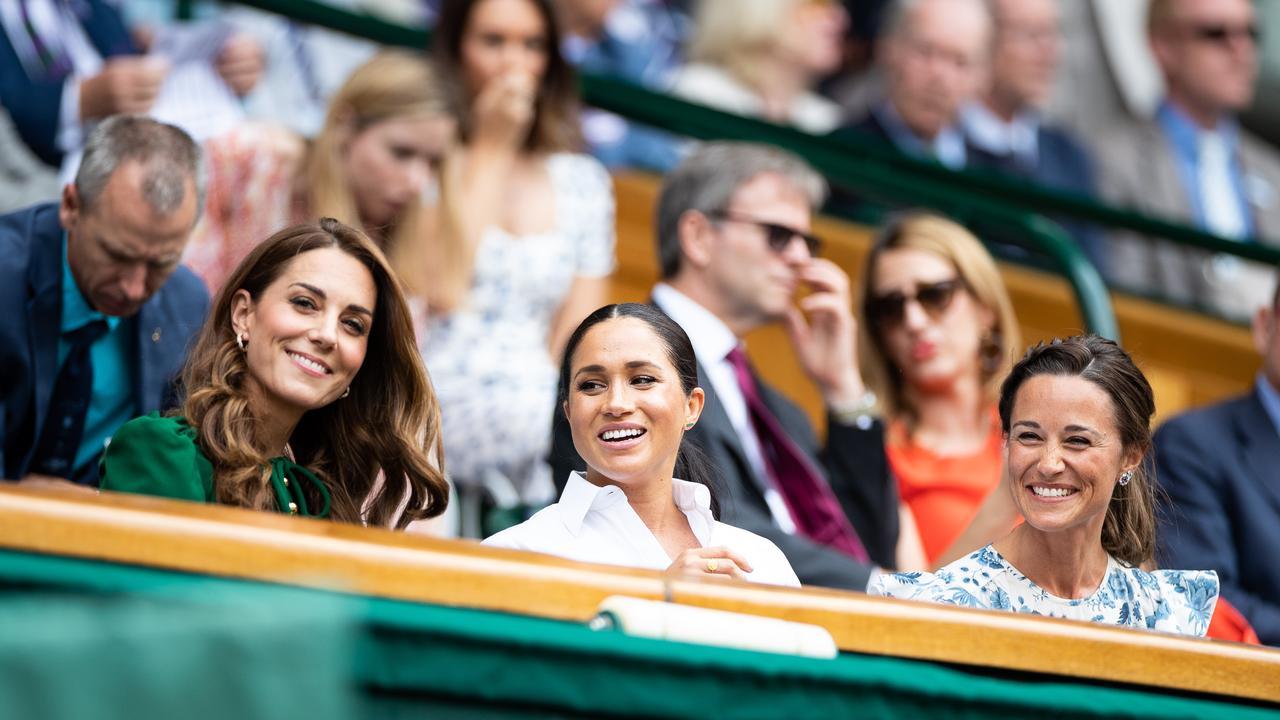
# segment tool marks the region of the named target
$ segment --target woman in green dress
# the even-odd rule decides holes
[[[102,489],[224,504],[376,526],[404,528],[411,521],[441,514],[449,493],[443,476],[438,405],[416,346],[410,312],[399,284],[383,256],[364,234],[328,217],[318,222],[290,227],[268,238],[249,254],[227,279],[183,369],[181,415],[140,417],[126,424],[114,435],[101,464]]]

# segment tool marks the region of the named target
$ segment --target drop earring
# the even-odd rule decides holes
[[[246,350],[247,343],[247,339],[244,334],[237,333],[236,338],[236,343],[239,349],[243,352]]]
[[[1118,482],[1121,486],[1125,486],[1129,484],[1133,477],[1133,470],[1127,470],[1122,473],[1119,478]]]

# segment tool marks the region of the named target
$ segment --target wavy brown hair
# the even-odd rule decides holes
[[[1152,446],[1150,420],[1155,410],[1153,391],[1144,375],[1126,351],[1113,341],[1093,335],[1057,339],[1031,347],[1021,361],[1014,366],[1002,385],[999,406],[1002,430],[1007,439],[1010,430],[1012,410],[1018,391],[1027,380],[1038,375],[1077,376],[1092,383],[1108,395],[1114,411],[1114,419],[1124,450],[1138,449],[1142,458],[1128,484],[1116,483],[1109,503],[1101,533],[1101,544],[1108,554],[1131,566],[1140,566],[1153,560],[1156,544],[1156,487],[1150,450]]]
[[[255,302],[300,253],[335,247],[359,261],[373,277],[378,294],[365,359],[350,385],[350,396],[304,414],[289,440],[297,462],[313,471],[330,491],[333,520],[401,529],[411,521],[441,514],[447,504],[448,490],[444,475],[439,405],[417,349],[411,316],[400,285],[380,250],[362,233],[331,218],[283,229],[258,245],[231,274],[218,295],[209,318],[191,350],[182,374],[184,417],[198,433],[197,444],[213,464],[215,496],[220,503],[260,510],[273,508],[276,501],[269,482],[269,453],[255,441],[260,420],[253,415],[246,386],[248,371],[244,353],[238,348],[231,320],[233,299],[238,291],[245,290]],[[302,483],[309,508],[324,504],[315,490]],[[385,474],[386,483],[376,482],[380,471]]]

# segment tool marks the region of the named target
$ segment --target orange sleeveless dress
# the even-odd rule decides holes
[[[1002,436],[998,414],[992,407],[990,430],[982,448],[972,455],[940,456],[910,441],[905,424],[899,421],[891,422],[885,444],[890,465],[897,479],[901,501],[910,509],[917,523],[927,560],[932,563],[955,541],[973,519],[987,494],[998,484],[1002,466]]]

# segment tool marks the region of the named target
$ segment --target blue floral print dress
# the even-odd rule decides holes
[[[1205,635],[1219,592],[1219,582],[1215,571],[1158,570],[1150,573],[1134,567],[1129,567],[1110,557],[1104,581],[1092,595],[1078,599],[1059,598],[1040,588],[1014,567],[993,546],[989,545],[933,573],[911,572],[880,575],[871,586],[870,593],[904,599],[928,601],[965,607],[1011,611],[1198,636]]]

